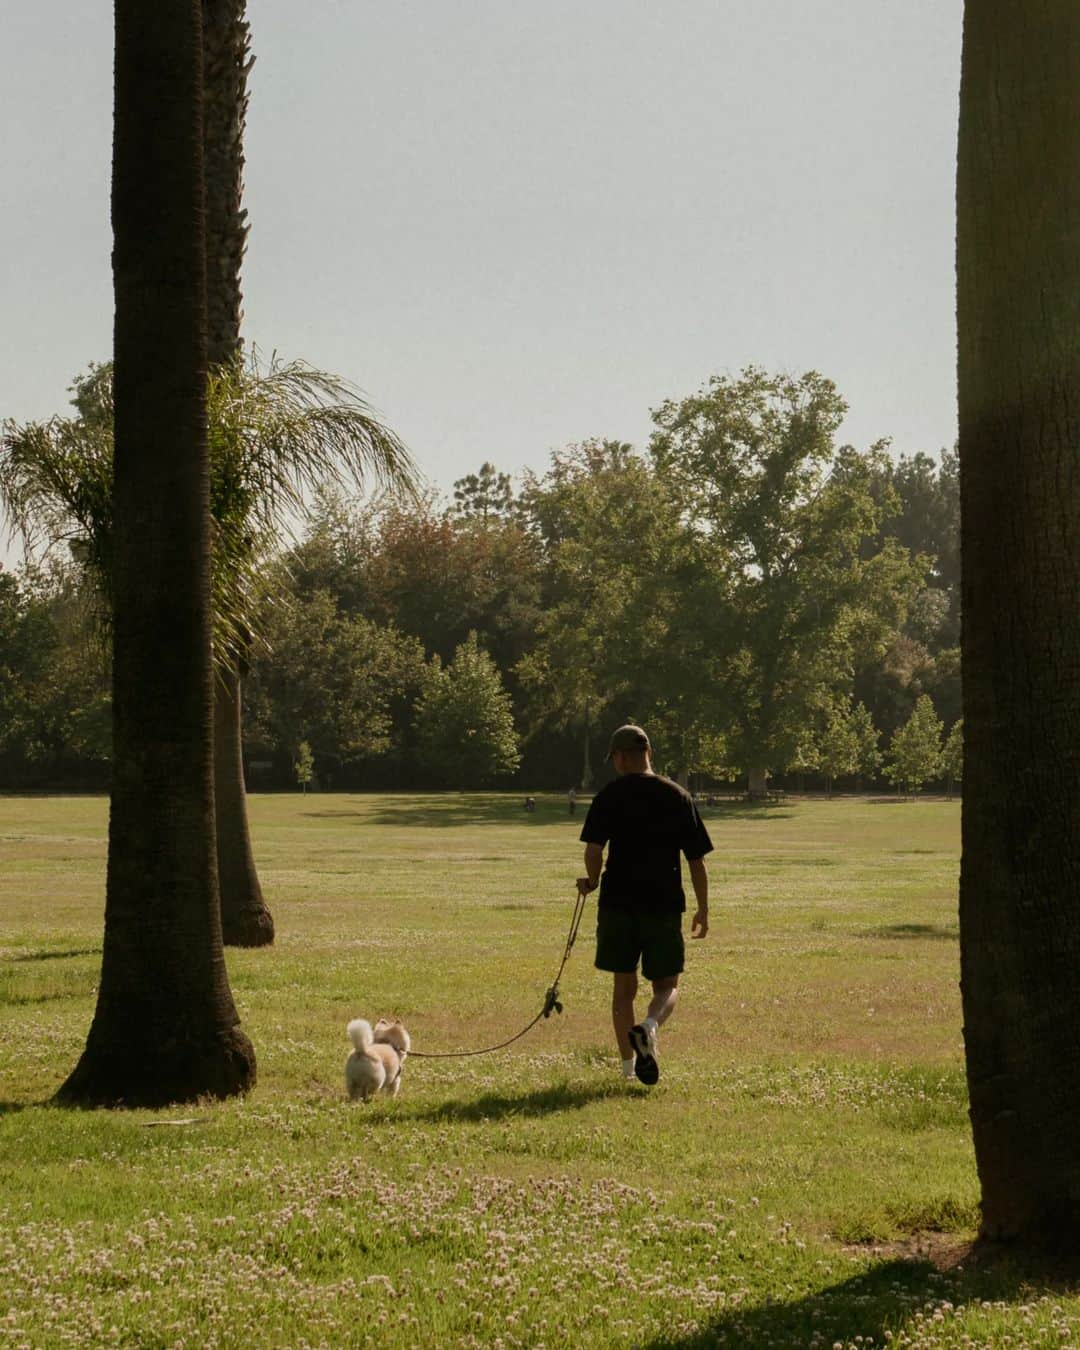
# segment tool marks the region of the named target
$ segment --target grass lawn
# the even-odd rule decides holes
[[[966,1116],[957,978],[958,803],[857,799],[707,810],[716,851],[710,859],[713,931],[689,949],[682,1004],[661,1037],[663,1079],[652,1091],[621,1082],[608,1020],[609,980],[592,969],[592,901],[561,987],[566,1008],[502,1054],[466,1060],[410,1060],[400,1099],[353,1106],[344,1099],[345,1022],[352,1016],[400,1015],[419,1050],[470,1048],[503,1039],[534,1016],[559,962],[582,852],[561,796],[526,816],[516,795],[252,797],[252,829],[261,878],[278,927],[275,948],[227,955],[233,992],[259,1057],[259,1085],[247,1100],[154,1112],[66,1112],[45,1105],[79,1055],[93,1011],[103,913],[106,801],[96,798],[0,798],[0,1345],[299,1346],[1026,1346],[1067,1344],[1080,1325],[1080,1298],[971,1261],[977,1194]]]

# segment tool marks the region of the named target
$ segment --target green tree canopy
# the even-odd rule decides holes
[[[716,594],[726,597],[702,616],[712,629],[707,645],[724,656],[716,679],[732,757],[752,774],[751,790],[763,790],[766,770],[790,764],[806,732],[832,697],[849,689],[859,659],[881,648],[906,615],[927,565],[892,540],[868,550],[892,501],[879,493],[885,452],[882,444],[863,454],[833,442],[847,407],[832,382],[812,371],[800,377],[774,376],[751,366],[738,377],[714,376],[697,394],[661,405],[653,414],[656,430],[649,445],[659,478],[682,505],[686,527],[695,534]]]
[[[818,767],[825,778],[827,788],[830,793],[835,779],[856,773],[859,759],[859,747],[858,730],[850,705],[836,704],[830,709],[818,742]]]
[[[928,695],[921,695],[908,722],[896,731],[891,740],[886,774],[891,781],[906,792],[912,794],[919,792],[926,783],[940,777],[943,769],[942,742],[943,726]]]
[[[422,764],[445,783],[458,788],[478,788],[516,770],[520,759],[511,703],[493,660],[478,644],[476,633],[470,633],[448,666],[436,656],[427,670],[415,714],[417,745]]]
[[[472,520],[484,525],[500,520],[506,520],[513,514],[515,503],[511,478],[508,474],[498,471],[492,463],[485,461],[477,473],[467,475],[453,483],[454,514],[463,519]]]
[[[951,789],[952,785],[962,781],[963,775],[964,748],[963,735],[963,718],[956,721],[951,728],[944,745],[942,767]]]
[[[632,701],[640,707],[659,639],[667,634],[673,595],[664,583],[677,542],[676,517],[663,490],[656,485],[649,463],[621,441],[588,441],[556,453],[544,477],[528,476],[522,496],[522,513],[542,547],[545,605],[537,621],[529,653],[518,663],[517,673],[527,693],[526,708],[530,730],[572,727],[582,736],[586,753],[580,781],[589,786],[588,746],[592,729],[607,708]]]
[[[401,710],[419,691],[424,663],[423,649],[416,640],[358,615],[342,614],[330,593],[316,592],[301,603],[289,598],[285,579],[271,585],[270,616],[266,621],[267,649],[256,657],[249,680],[248,727],[251,738],[296,760],[301,743],[307,743],[323,775],[337,772],[341,765],[379,758],[400,749]]]

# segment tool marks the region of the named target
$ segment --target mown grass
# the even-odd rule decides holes
[[[581,852],[563,802],[543,799],[528,817],[516,797],[253,797],[252,823],[259,868],[280,934],[273,950],[229,953],[230,982],[259,1057],[259,1086],[247,1100],[157,1112],[63,1112],[46,1104],[79,1055],[92,1012],[100,955],[106,803],[98,798],[0,798],[0,1344],[374,1346],[1038,1345],[1067,1343],[1080,1324],[1080,1300],[967,1258],[977,1207],[962,1071],[956,921],[957,803],[854,800],[712,810],[713,932],[691,948],[681,1007],[662,1037],[663,1080],[652,1092],[619,1081],[608,1023],[608,982],[591,968],[591,910],[562,984],[566,1009],[499,1056],[410,1062],[401,1098],[360,1107],[343,1100],[344,1024],[350,1016],[401,1015],[420,1050],[471,1048],[504,1038],[534,1015],[560,959]]]

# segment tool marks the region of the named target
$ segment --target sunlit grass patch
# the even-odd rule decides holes
[[[663,1078],[652,1092],[619,1079],[610,1035],[608,981],[592,969],[592,908],[561,984],[565,1008],[504,1053],[472,1059],[410,1060],[400,1099],[355,1106],[344,1099],[345,1022],[352,1016],[402,1015],[421,1050],[473,1049],[506,1037],[534,1016],[560,959],[580,861],[579,824],[553,796],[526,817],[516,796],[254,797],[251,820],[261,876],[278,928],[274,949],[228,952],[230,984],[259,1056],[259,1085],[249,1099],[148,1112],[68,1112],[43,1105],[78,1057],[90,1022],[100,961],[105,803],[94,799],[0,799],[0,1344],[184,1346],[820,1346],[927,1346],[1064,1344],[1080,1325],[1080,1304],[963,1260],[978,1217],[960,1042],[956,926],[957,804],[789,801],[780,809],[712,810],[713,933],[690,947],[681,1005],[661,1038]]]

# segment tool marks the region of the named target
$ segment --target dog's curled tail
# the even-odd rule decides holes
[[[370,1023],[364,1019],[353,1019],[348,1024],[346,1029],[348,1037],[353,1044],[356,1050],[362,1053],[373,1043],[373,1032]]]

